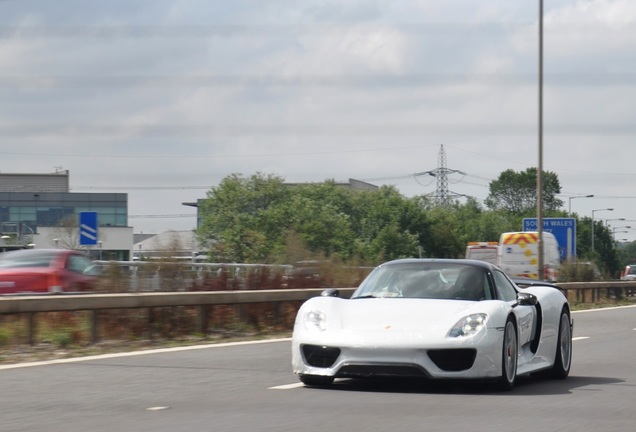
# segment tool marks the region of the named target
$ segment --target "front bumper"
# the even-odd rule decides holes
[[[433,379],[468,379],[493,378],[501,375],[501,366],[502,332],[495,329],[490,329],[477,337],[471,337],[460,340],[454,338],[428,343],[422,343],[422,335],[411,335],[414,342],[408,342],[409,338],[404,335],[394,340],[386,340],[375,343],[360,343],[360,337],[356,337],[357,343],[347,343],[342,337],[332,338],[323,335],[316,337],[294,337],[292,341],[292,363],[294,372],[303,375],[313,375],[339,377],[407,376],[423,377]]]

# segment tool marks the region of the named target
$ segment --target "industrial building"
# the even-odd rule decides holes
[[[132,257],[133,245],[133,228],[128,226],[128,197],[126,193],[80,193],[70,192],[69,171],[65,170],[49,174],[16,174],[0,173],[0,249],[33,248],[56,248],[83,249],[94,259],[128,260]],[[98,216],[98,242],[92,246],[81,246],[79,238],[78,216],[81,212],[96,212]]]

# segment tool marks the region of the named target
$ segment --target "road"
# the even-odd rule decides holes
[[[229,431],[490,431],[560,430],[583,432],[633,431],[636,417],[636,306],[575,313],[573,364],[570,377],[563,381],[523,377],[511,392],[500,392],[481,386],[463,386],[451,383],[356,381],[338,380],[331,389],[303,388],[290,371],[290,340],[231,344],[166,350],[125,356],[111,356],[19,367],[0,366],[0,432],[48,432]]]

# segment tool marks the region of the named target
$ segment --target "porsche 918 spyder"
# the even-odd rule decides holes
[[[407,259],[387,262],[375,268],[348,299],[340,298],[336,289],[324,290],[321,296],[309,299],[300,308],[295,321],[292,342],[292,369],[306,385],[330,385],[335,378],[404,377],[418,377],[433,379],[490,380],[497,382],[502,389],[512,389],[518,376],[546,370],[554,378],[566,378],[570,370],[572,351],[572,323],[569,304],[565,296],[552,286],[533,285],[522,290],[496,266],[482,261],[439,259]]]

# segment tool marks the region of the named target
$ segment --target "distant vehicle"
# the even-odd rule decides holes
[[[520,290],[497,266],[472,260],[430,259],[405,259],[384,263],[371,272],[349,299],[339,298],[337,289],[325,289],[321,296],[309,299],[300,308],[295,321],[292,340],[292,369],[306,385],[328,386],[337,378],[414,377],[431,379],[494,380],[504,391],[514,386],[517,376],[530,374],[543,370],[555,378],[567,378],[570,369],[572,348],[572,324],[568,300],[558,289],[538,284]]]
[[[499,252],[498,265],[509,277],[513,278],[524,277],[532,279],[539,279],[540,271],[538,267],[539,262],[538,249],[538,232],[526,231],[528,232],[509,232],[501,234],[499,244]],[[543,232],[543,279],[547,281],[557,282],[558,273],[561,263],[558,242],[554,234],[547,232]]]
[[[282,278],[282,286],[288,288],[318,288],[329,287],[329,283],[323,275],[323,270],[320,262],[311,260],[313,261],[302,261],[298,262],[291,268],[286,271]]]
[[[99,268],[89,259],[79,252],[65,249],[29,249],[25,250],[11,251],[0,254],[0,294],[31,293],[50,293],[71,292],[92,290],[98,280]]]
[[[630,264],[632,265],[627,265],[621,275],[620,279],[623,280],[628,281],[632,281],[636,280],[636,264]]]
[[[469,242],[466,248],[465,257],[467,259],[471,259],[488,262],[492,264],[497,264],[499,247],[497,242]]]

